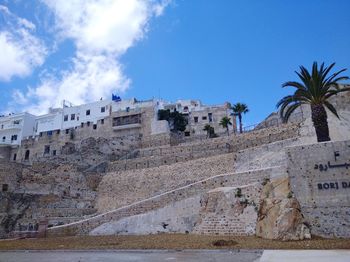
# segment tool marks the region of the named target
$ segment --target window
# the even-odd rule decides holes
[[[97,128],[97,124],[94,124],[93,127],[94,130],[98,129]]]
[[[210,123],[211,122],[213,121],[212,114],[213,113],[208,113],[208,117]]]
[[[188,110],[188,106],[185,106],[184,108],[184,112],[188,112],[189,108]]]
[[[88,120],[87,125],[88,126],[90,126],[90,122]]]
[[[30,150],[26,150],[25,155],[25,160],[29,160],[30,152]]]
[[[66,129],[65,132],[67,134],[69,134],[69,129]]]
[[[45,145],[44,150],[44,154],[49,154],[50,152],[50,146],[49,145]]]
[[[56,150],[53,150],[52,153],[53,156],[56,156]]]
[[[189,137],[190,136],[190,132],[188,131],[186,131],[185,134],[186,137]]]
[[[204,116],[203,115],[202,120],[207,120],[207,118],[208,117]]]
[[[198,117],[194,117],[194,122],[197,123],[198,123]]]
[[[75,114],[71,114],[71,120],[75,120]]]
[[[54,131],[47,131],[47,136],[52,136],[53,132]]]
[[[11,137],[11,141],[16,141],[17,139],[17,135],[12,135]]]
[[[85,127],[84,126],[84,123],[81,123],[81,128]]]
[[[5,128],[4,127],[3,123],[1,126],[1,129]]]
[[[5,142],[6,138],[6,136],[3,136],[2,138],[2,142]]]
[[[86,114],[87,116],[90,115],[90,109],[88,109],[87,111],[86,109]]]
[[[101,107],[101,113],[104,113],[105,111],[105,107]]]
[[[16,120],[12,123],[16,125],[20,124],[20,120]]]
[[[8,184],[2,184],[2,192],[7,192],[8,190]]]
[[[60,134],[60,130],[57,130],[56,133],[58,136]]]
[[[68,121],[68,115],[64,115],[64,121]]]
[[[42,137],[42,132],[41,133],[40,131],[39,136]]]
[[[104,122],[104,119],[101,119],[101,123],[103,126]]]
[[[16,161],[17,155],[15,152],[13,156],[13,161]]]

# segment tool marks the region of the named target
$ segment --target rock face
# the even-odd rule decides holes
[[[286,177],[282,179],[278,179],[271,182],[267,181],[262,191],[261,200],[259,207],[256,234],[260,237],[270,239],[276,239],[285,241],[290,240],[302,240],[311,238],[309,228],[304,223],[304,218],[301,212],[299,201],[290,194],[289,181]]]
[[[16,224],[19,219],[22,218],[25,212],[28,208],[33,200],[35,199],[35,196],[26,194],[16,194],[0,193],[0,238],[5,238],[10,231],[14,230]]]

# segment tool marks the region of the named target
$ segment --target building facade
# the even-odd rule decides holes
[[[196,100],[180,100],[175,103],[155,99],[144,101],[134,99],[120,101],[102,100],[77,106],[73,106],[64,101],[62,108],[51,108],[47,114],[35,116],[28,113],[14,114],[0,118],[0,133],[2,152],[9,151],[3,156],[9,156],[11,161],[29,163],[43,157],[58,156],[76,148],[83,140],[91,137],[96,138],[113,138],[118,137],[124,139],[124,143],[132,148],[155,145],[169,144],[171,134],[168,122],[164,120],[158,120],[158,110],[163,109],[176,110],[181,113],[189,120],[184,135],[188,137],[206,136],[206,131],[202,130],[206,124],[211,124],[217,134],[223,134],[227,131],[219,125],[220,121],[224,116],[231,117],[233,125],[229,128],[233,131],[236,127],[234,117],[230,115],[230,110],[227,104],[215,106],[207,106]]]

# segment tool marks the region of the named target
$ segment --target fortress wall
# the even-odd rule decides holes
[[[298,200],[301,206],[301,210],[306,220],[310,225],[312,234],[324,237],[339,237],[350,238],[350,222],[349,218],[350,212],[350,143],[348,139],[347,141],[329,142],[305,145],[287,148],[287,168],[293,193]]]
[[[204,140],[196,143],[186,143],[175,146],[164,146],[152,148],[142,149],[138,151],[135,158],[121,160],[110,163],[108,169],[111,172],[134,169],[140,169],[153,167],[157,167],[163,165],[169,165],[180,162],[188,161],[194,159],[214,156],[231,152],[236,152],[247,148],[260,146],[271,142],[284,140],[297,137],[299,136],[299,125],[286,125],[275,129],[275,127],[237,135]]]
[[[183,187],[175,190],[169,191],[157,196],[137,202],[131,205],[127,206],[87,219],[66,225],[54,227],[48,230],[48,236],[59,236],[80,235],[89,234],[94,229],[106,223],[120,220],[120,219],[150,212],[154,210],[162,208],[170,204],[199,195],[201,195],[212,189],[219,187],[235,187],[244,186],[249,184],[262,183],[267,178],[285,175],[282,169],[277,167],[278,168],[271,168],[244,173],[228,174],[215,176]]]
[[[0,217],[2,221],[9,220],[9,225],[15,225],[15,228],[5,228],[8,224],[1,224],[0,229],[0,235],[4,235],[7,230],[15,230],[19,231],[27,230],[34,227],[42,220],[48,220],[49,226],[57,225],[79,220],[85,216],[97,212],[94,208],[96,196],[96,188],[93,176],[98,174],[88,173],[84,174],[78,170],[76,166],[67,164],[57,165],[50,163],[40,163],[40,165],[26,166],[16,163],[0,163],[0,189],[4,184],[8,185],[7,192],[0,192],[1,196],[0,203],[1,208],[0,213]]]
[[[197,234],[212,235],[239,235],[244,236],[251,235],[255,235],[260,198],[260,194],[262,189],[262,183],[257,182],[253,184],[236,187],[219,187],[208,192],[202,196],[201,203],[201,208],[199,213],[200,217],[197,221],[193,233]],[[238,189],[241,193],[241,196],[237,196]]]
[[[221,174],[228,173],[233,171],[233,154],[225,154],[223,155],[198,159],[180,163],[176,163],[172,165],[165,165],[158,167],[149,168],[134,170],[129,170],[121,172],[112,172],[103,177],[98,189],[98,194],[97,207],[99,212],[103,212],[136,202],[173,189],[213,176]]]
[[[242,150],[235,153],[235,157],[234,166],[236,172],[242,172],[245,170],[249,170],[258,169],[281,165],[285,165],[286,155],[284,149],[288,146],[296,145],[300,143],[300,138],[292,138],[290,139],[284,140],[271,143],[256,147],[254,147]]]
[[[23,168],[21,164],[5,162],[0,161],[0,192],[4,191],[3,185],[8,185],[7,188],[8,186],[7,192],[12,192],[16,190],[19,186],[20,181],[18,180],[21,178],[22,170]]]

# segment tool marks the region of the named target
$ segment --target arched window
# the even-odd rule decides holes
[[[30,150],[26,150],[25,155],[25,160],[29,160]]]

